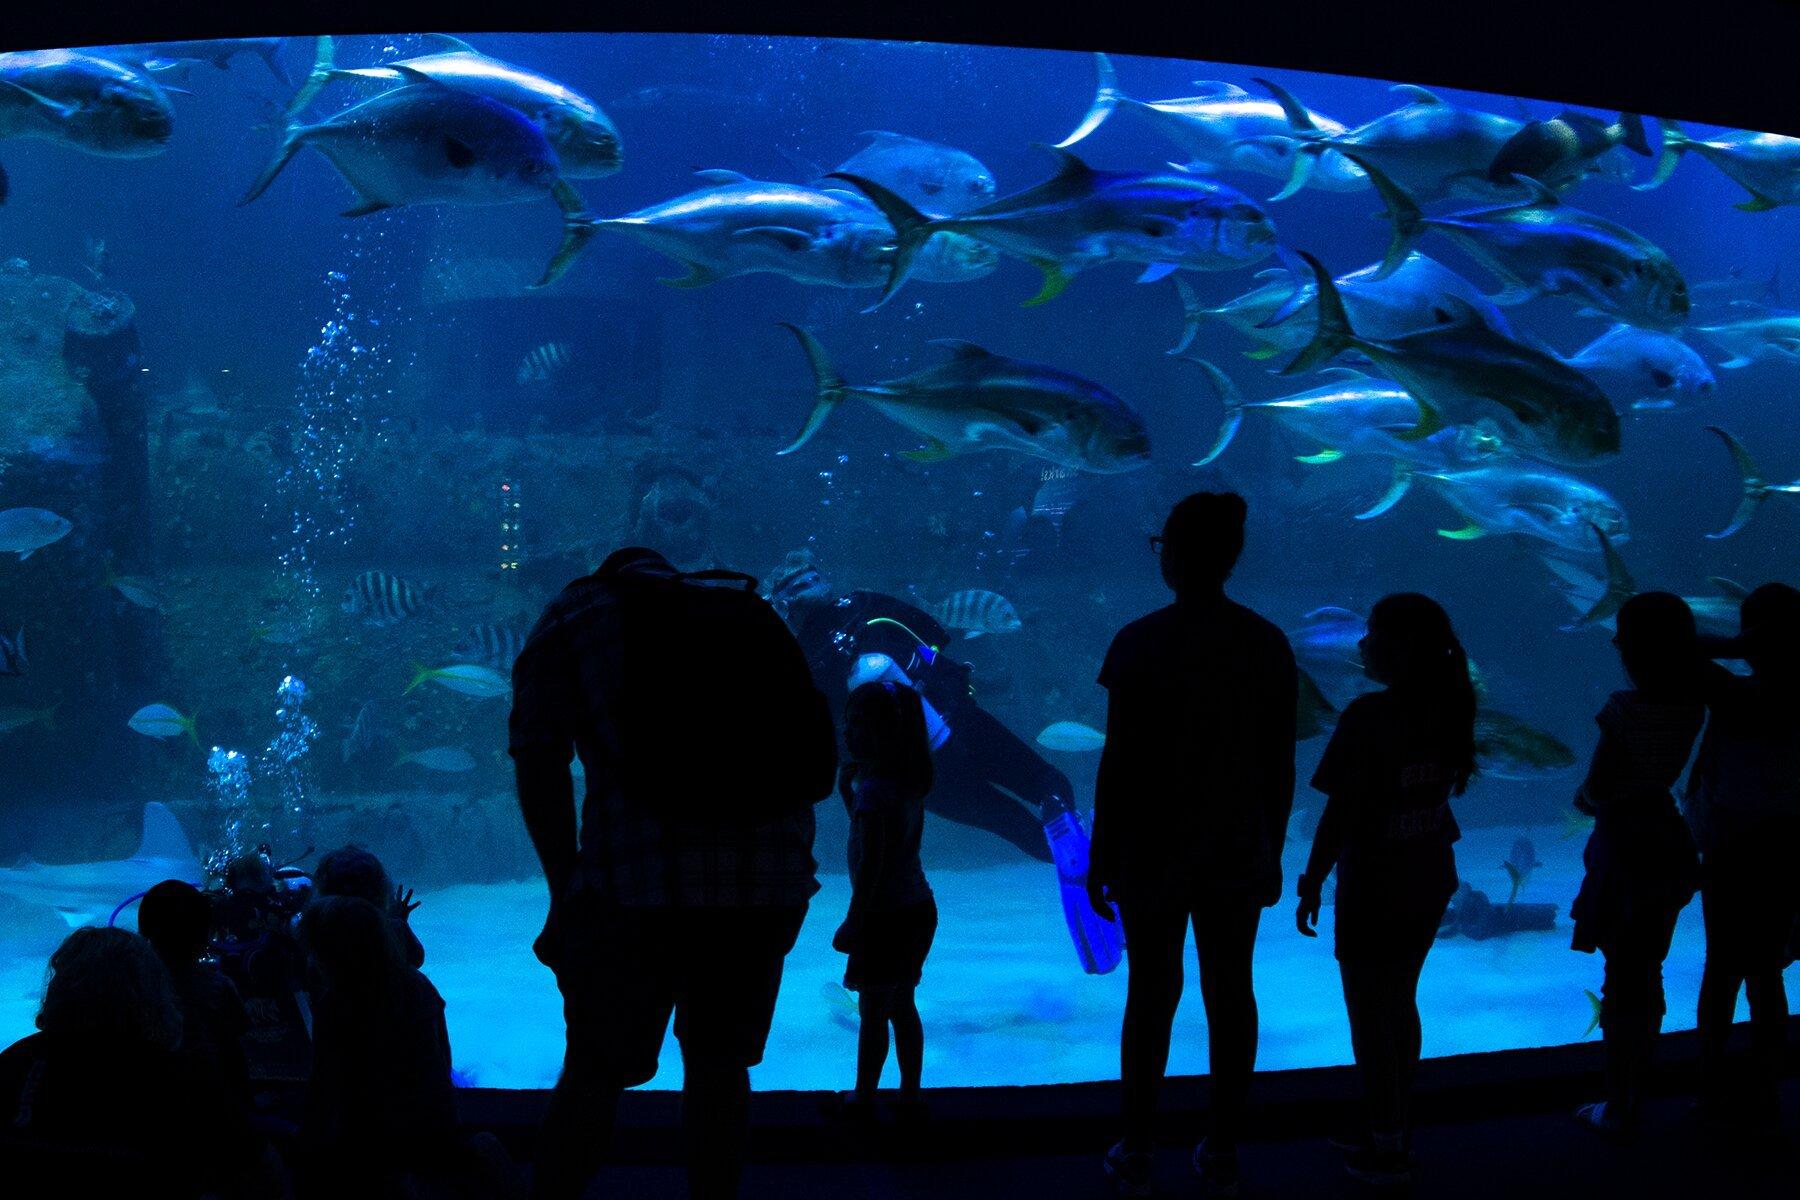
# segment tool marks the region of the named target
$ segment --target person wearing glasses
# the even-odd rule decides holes
[[[1281,898],[1280,857],[1294,794],[1298,673],[1289,641],[1277,626],[1226,596],[1225,587],[1243,548],[1247,503],[1235,493],[1196,493],[1177,503],[1151,547],[1176,601],[1121,629],[1107,652],[1098,682],[1109,691],[1106,737],[1097,783],[1088,894],[1096,914],[1110,915],[1114,901],[1130,950],[1127,999],[1122,1032],[1123,1139],[1107,1153],[1103,1166],[1121,1196],[1149,1195],[1154,1111],[1170,1048],[1172,1022],[1182,993],[1186,929],[1193,927],[1208,1028],[1213,1103],[1212,1128],[1193,1156],[1193,1165],[1213,1195],[1236,1194],[1237,1152],[1257,1049],[1257,1010],[1252,981],[1252,953],[1261,912]]]

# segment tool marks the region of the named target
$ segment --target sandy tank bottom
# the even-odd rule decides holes
[[[1063,922],[1053,870],[1036,862],[932,873],[942,921],[918,998],[927,1033],[927,1085],[1046,1084],[1114,1078],[1127,970],[1100,978],[1081,975]],[[1594,1036],[1588,991],[1599,991],[1602,960],[1570,951],[1566,909],[1579,883],[1581,838],[1552,827],[1469,830],[1456,850],[1461,878],[1503,903],[1511,885],[1501,865],[1517,836],[1530,836],[1543,863],[1524,884],[1519,901],[1557,904],[1557,928],[1480,942],[1454,936],[1436,944],[1423,975],[1420,998],[1427,1056],[1563,1044]],[[555,1083],[564,1032],[554,979],[530,954],[547,902],[540,881],[454,886],[424,893],[412,922],[427,950],[426,973],[446,998],[455,1065],[466,1082],[484,1087],[539,1088]],[[854,1056],[854,1001],[840,986],[843,960],[828,944],[849,900],[846,876],[826,875],[787,968],[765,1062],[753,1074],[760,1089],[828,1089],[850,1084]],[[1348,1063],[1350,1050],[1325,909],[1318,940],[1304,939],[1293,928],[1291,899],[1264,914],[1257,947],[1256,989],[1261,1011],[1260,1068],[1272,1070]],[[0,935],[0,1045],[29,1033],[43,984],[45,947]],[[1704,951],[1698,900],[1683,913],[1665,971],[1670,1030],[1691,1028]],[[1170,1072],[1188,1075],[1207,1071],[1204,1022],[1189,947],[1189,985],[1177,1021]],[[653,1088],[679,1087],[681,1063],[671,1035]],[[1305,849],[1295,844],[1285,865],[1291,886]],[[1798,966],[1789,970],[1790,986],[1800,986]]]

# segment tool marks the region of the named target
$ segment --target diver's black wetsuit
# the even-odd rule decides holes
[[[931,813],[994,833],[1039,861],[1052,861],[1042,823],[1074,803],[1071,782],[996,718],[979,707],[970,696],[967,667],[944,654],[927,655],[919,645],[947,647],[952,637],[937,620],[912,604],[881,592],[856,590],[826,602],[795,607],[795,633],[819,687],[830,700],[834,714],[842,714],[848,691],[847,680],[858,655],[880,653],[894,660],[944,718],[952,733],[936,755],[936,782],[925,803]]]

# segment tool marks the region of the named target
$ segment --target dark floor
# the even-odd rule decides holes
[[[1785,1090],[1782,1136],[1754,1141],[1710,1131],[1688,1120],[1686,1102],[1672,1098],[1656,1103],[1644,1135],[1630,1147],[1610,1144],[1559,1111],[1426,1126],[1416,1136],[1418,1176],[1410,1195],[1476,1200],[1578,1196],[1586,1200],[1656,1197],[1746,1200],[1800,1197],[1800,1081],[1790,1081]],[[1050,1156],[961,1158],[955,1161],[901,1163],[878,1151],[877,1161],[854,1164],[758,1163],[745,1179],[744,1200],[828,1197],[832,1200],[894,1200],[905,1198],[1017,1197],[1101,1200],[1108,1195],[1095,1153]],[[1310,1138],[1250,1144],[1242,1153],[1244,1198],[1366,1196],[1376,1191],[1344,1178],[1337,1154],[1321,1139]],[[588,1193],[591,1200],[673,1200],[684,1195],[681,1172],[670,1167],[609,1168]],[[1174,1197],[1200,1195],[1182,1150],[1171,1149],[1158,1156],[1157,1194]]]

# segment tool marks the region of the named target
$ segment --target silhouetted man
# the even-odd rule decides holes
[[[1236,1152],[1256,1053],[1257,1013],[1252,984],[1252,952],[1261,911],[1281,896],[1280,855],[1292,806],[1298,677],[1291,648],[1279,628],[1226,597],[1223,588],[1242,550],[1246,502],[1235,494],[1196,493],[1176,504],[1153,547],[1177,602],[1125,626],[1109,649],[1098,681],[1110,691],[1106,742],[1097,780],[1089,892],[1097,912],[1116,901],[1129,949],[1129,982],[1121,1045],[1124,1136],[1106,1155],[1106,1170],[1123,1196],[1148,1195],[1155,1101],[1167,1064],[1172,1024],[1182,989],[1186,928],[1193,926],[1208,1025],[1214,1113],[1211,1134],[1195,1151],[1194,1166],[1214,1192],[1232,1193],[1237,1183]]]
[[[524,817],[551,889],[551,912],[534,950],[556,974],[568,1028],[565,1064],[546,1119],[535,1175],[538,1196],[578,1197],[601,1159],[622,1090],[652,1079],[671,1013],[684,1064],[683,1102],[690,1194],[704,1200],[735,1196],[745,1154],[751,1067],[761,1060],[784,966],[816,887],[811,806],[833,789],[836,761],[832,719],[795,641],[746,576],[679,574],[654,550],[615,551],[594,574],[569,584],[539,619],[515,665],[510,743]],[[569,761],[573,750],[585,766],[587,784],[578,836]]]

